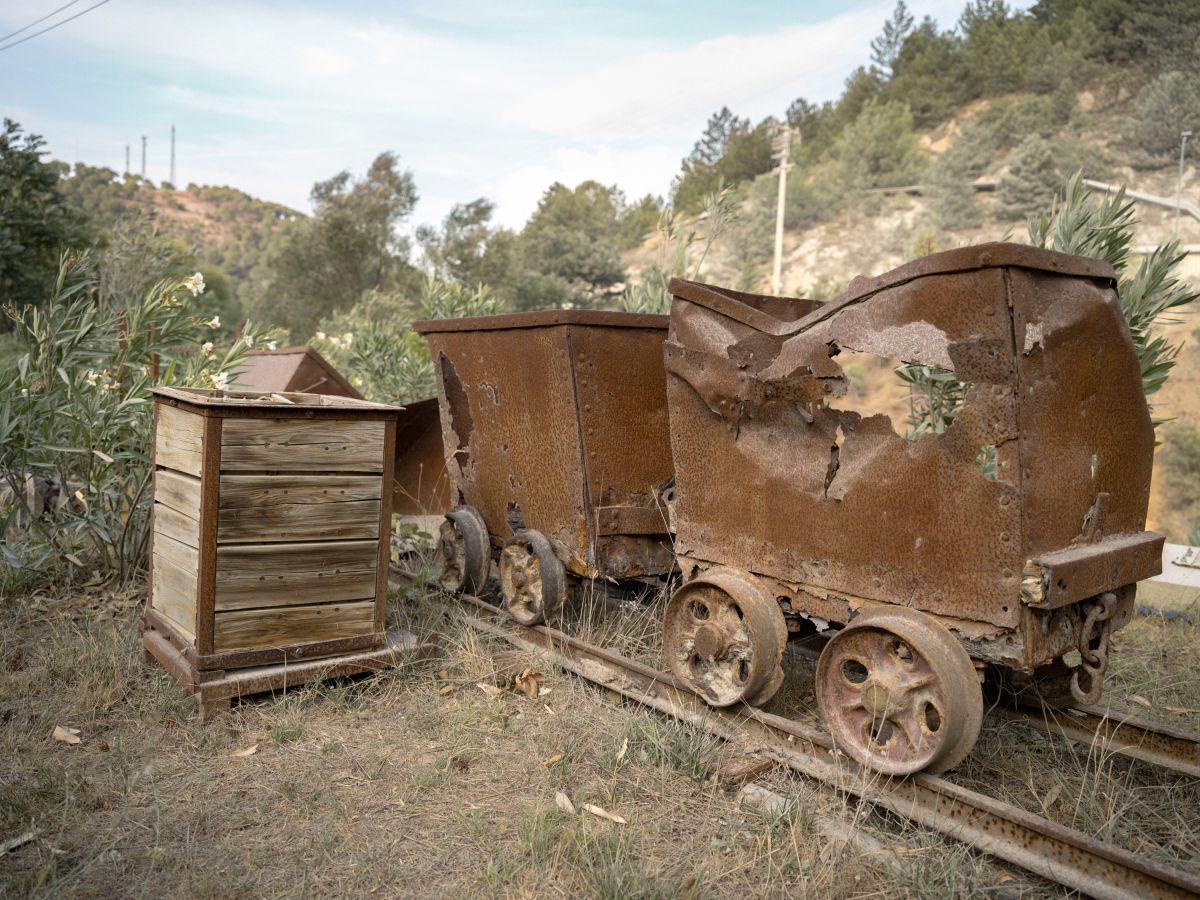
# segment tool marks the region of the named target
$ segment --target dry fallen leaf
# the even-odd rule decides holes
[[[1177,714],[1185,715],[1197,713],[1200,713],[1200,709],[1178,706],[1167,705],[1162,708],[1168,711]]]
[[[609,812],[600,807],[590,804],[583,804],[582,808],[587,811],[596,816],[613,822],[619,824],[627,824],[627,820],[620,816]]]
[[[1133,695],[1129,698],[1130,701],[1149,709],[1152,705],[1150,701],[1141,695]]]
[[[0,856],[8,852],[34,840],[37,834],[32,830],[28,830],[15,837],[0,843]]]
[[[255,744],[243,749],[234,752],[230,755],[234,758],[244,758],[253,755],[257,752],[259,744]]]
[[[538,698],[540,686],[540,682],[544,676],[539,672],[534,671],[531,667],[526,667],[516,678],[516,685],[529,699],[534,700]]]
[[[479,682],[475,685],[490,699],[497,699],[504,694],[504,690],[494,685],[483,682]]]
[[[627,737],[624,738],[615,759],[619,762],[624,758],[628,750],[629,742]]]
[[[577,813],[573,803],[565,793],[558,791],[555,796],[555,802],[557,807],[563,812],[569,815],[576,815]]]
[[[566,757],[564,752],[560,752],[553,755],[542,762],[543,766],[550,767],[559,762]]]
[[[457,690],[457,685],[452,684],[448,684],[442,686],[439,690],[439,694],[443,695],[447,695]]]
[[[79,737],[80,731],[77,729],[56,725],[52,733],[52,737],[58,741],[73,745],[81,743],[81,738]]]
[[[1049,811],[1061,793],[1062,787],[1061,783],[1056,782],[1049,790],[1042,801],[1042,806],[1044,811]]]

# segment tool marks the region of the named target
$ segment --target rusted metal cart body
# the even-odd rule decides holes
[[[550,311],[419,322],[412,327],[428,339],[436,370],[446,464],[453,503],[473,509],[483,522],[493,554],[514,534],[535,533],[544,537],[566,573],[585,578],[628,578],[664,574],[674,567],[666,513],[654,492],[672,477],[662,349],[668,317],[579,310]]]
[[[791,320],[719,288],[675,279],[666,363],[676,490],[677,551],[685,579],[699,579],[691,594],[765,596],[784,613],[780,619],[763,604],[760,622],[739,602],[730,632],[758,628],[760,649],[770,658],[783,650],[779,630],[844,625],[867,613],[893,617],[876,628],[879,647],[855,650],[864,660],[907,627],[896,618],[918,621],[919,632],[904,638],[905,653],[934,631],[948,631],[971,658],[1030,672],[1077,648],[1098,650],[1095,632],[1118,627],[1130,616],[1135,582],[1159,572],[1162,536],[1144,531],[1154,439],[1136,354],[1116,296],[1113,271],[1103,262],[1010,244],[987,244],[925,257],[875,279],[857,279],[840,298]],[[944,432],[907,439],[902,423],[856,411],[838,355],[853,351],[950,372],[965,386],[962,408]],[[783,674],[762,662],[740,668],[752,684],[715,680],[713,662],[731,654],[709,623],[688,616],[687,584],[668,610],[667,643],[675,639],[675,669],[716,700],[764,701]],[[939,766],[957,761],[952,747]],[[954,652],[930,646],[928,656]]]

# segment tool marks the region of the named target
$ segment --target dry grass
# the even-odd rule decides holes
[[[411,628],[440,632],[444,654],[427,663],[236,705],[230,714],[204,726],[195,721],[187,697],[162,672],[141,663],[132,608],[98,625],[93,603],[56,619],[23,601],[8,601],[0,613],[0,842],[33,828],[38,838],[0,857],[0,896],[311,896],[315,895],[687,897],[746,895],[838,897],[1064,893],[965,848],[776,770],[761,780],[793,800],[775,815],[744,809],[708,773],[723,752],[709,736],[644,709],[610,700],[603,690],[560,672],[547,670],[539,702],[511,690],[495,699],[475,684],[502,679],[507,646],[448,621],[414,594],[394,609]],[[1047,811],[1054,818],[1183,866],[1196,867],[1197,787],[1137,763],[1074,751],[1066,745],[997,719],[987,725],[979,750],[955,778],[1039,811],[1054,784],[1062,784]],[[1125,633],[1115,666],[1119,690],[1144,695],[1158,709],[1195,700],[1197,636],[1192,624],[1140,621]],[[572,625],[650,663],[657,660],[657,608],[607,607],[597,597],[570,613]],[[864,855],[823,834],[818,823],[829,816],[882,838],[890,852]],[[812,713],[804,661],[793,661],[793,685],[777,703],[804,717]],[[555,793],[623,816],[627,826],[557,808]],[[81,729],[83,742],[73,747],[49,738],[56,723]],[[254,756],[231,754],[257,744]]]

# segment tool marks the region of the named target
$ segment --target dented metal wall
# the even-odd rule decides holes
[[[1117,306],[1111,269],[1099,262],[1015,245],[992,244],[927,257],[873,280],[858,279],[841,298],[794,323],[744,304],[732,293],[678,280],[671,282],[675,298],[666,361],[677,491],[677,550],[685,558],[731,565],[814,590],[809,605],[837,618],[833,595],[902,604],[941,615],[1012,630],[1022,625],[1021,582],[1026,560],[1043,552],[1144,526],[1153,435],[1128,332]],[[905,423],[855,412],[837,356],[845,349],[951,370],[966,386],[964,407],[945,433],[905,439]],[[1087,534],[1084,519],[1099,494],[1108,494],[1100,524]],[[980,463],[991,455],[997,463],[994,477]]]
[[[662,351],[668,318],[608,312],[558,310],[544,312],[416,323],[413,328],[427,337],[438,375],[444,445],[454,500],[476,506],[494,540],[503,540],[519,527],[532,527],[548,536],[569,570],[580,575],[622,577],[667,572],[672,559],[664,525],[657,535],[623,536],[599,521],[629,520],[628,507],[640,513],[654,506],[653,489],[672,475]]]

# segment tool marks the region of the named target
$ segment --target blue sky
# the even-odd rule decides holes
[[[156,182],[168,178],[169,125],[177,127],[177,181],[227,185],[307,211],[311,184],[345,169],[361,173],[380,150],[392,149],[414,173],[421,199],[412,224],[440,221],[454,203],[485,196],[496,202],[498,222],[519,227],[552,181],[574,185],[587,177],[618,184],[631,197],[664,193],[710,114],[724,105],[754,119],[782,113],[798,95],[817,101],[836,97],[848,72],[868,59],[869,43],[891,11],[893,2],[719,3],[714,0],[575,3],[529,0],[485,3],[456,0],[368,3],[113,0],[73,22],[0,54],[0,112],[45,137],[54,157],[123,169],[126,142],[139,169],[140,135],[148,136],[147,176]],[[15,30],[61,5],[64,0],[0,0],[0,35]],[[956,20],[964,0],[912,0],[910,10],[948,27]],[[83,0],[63,17],[94,2]]]

